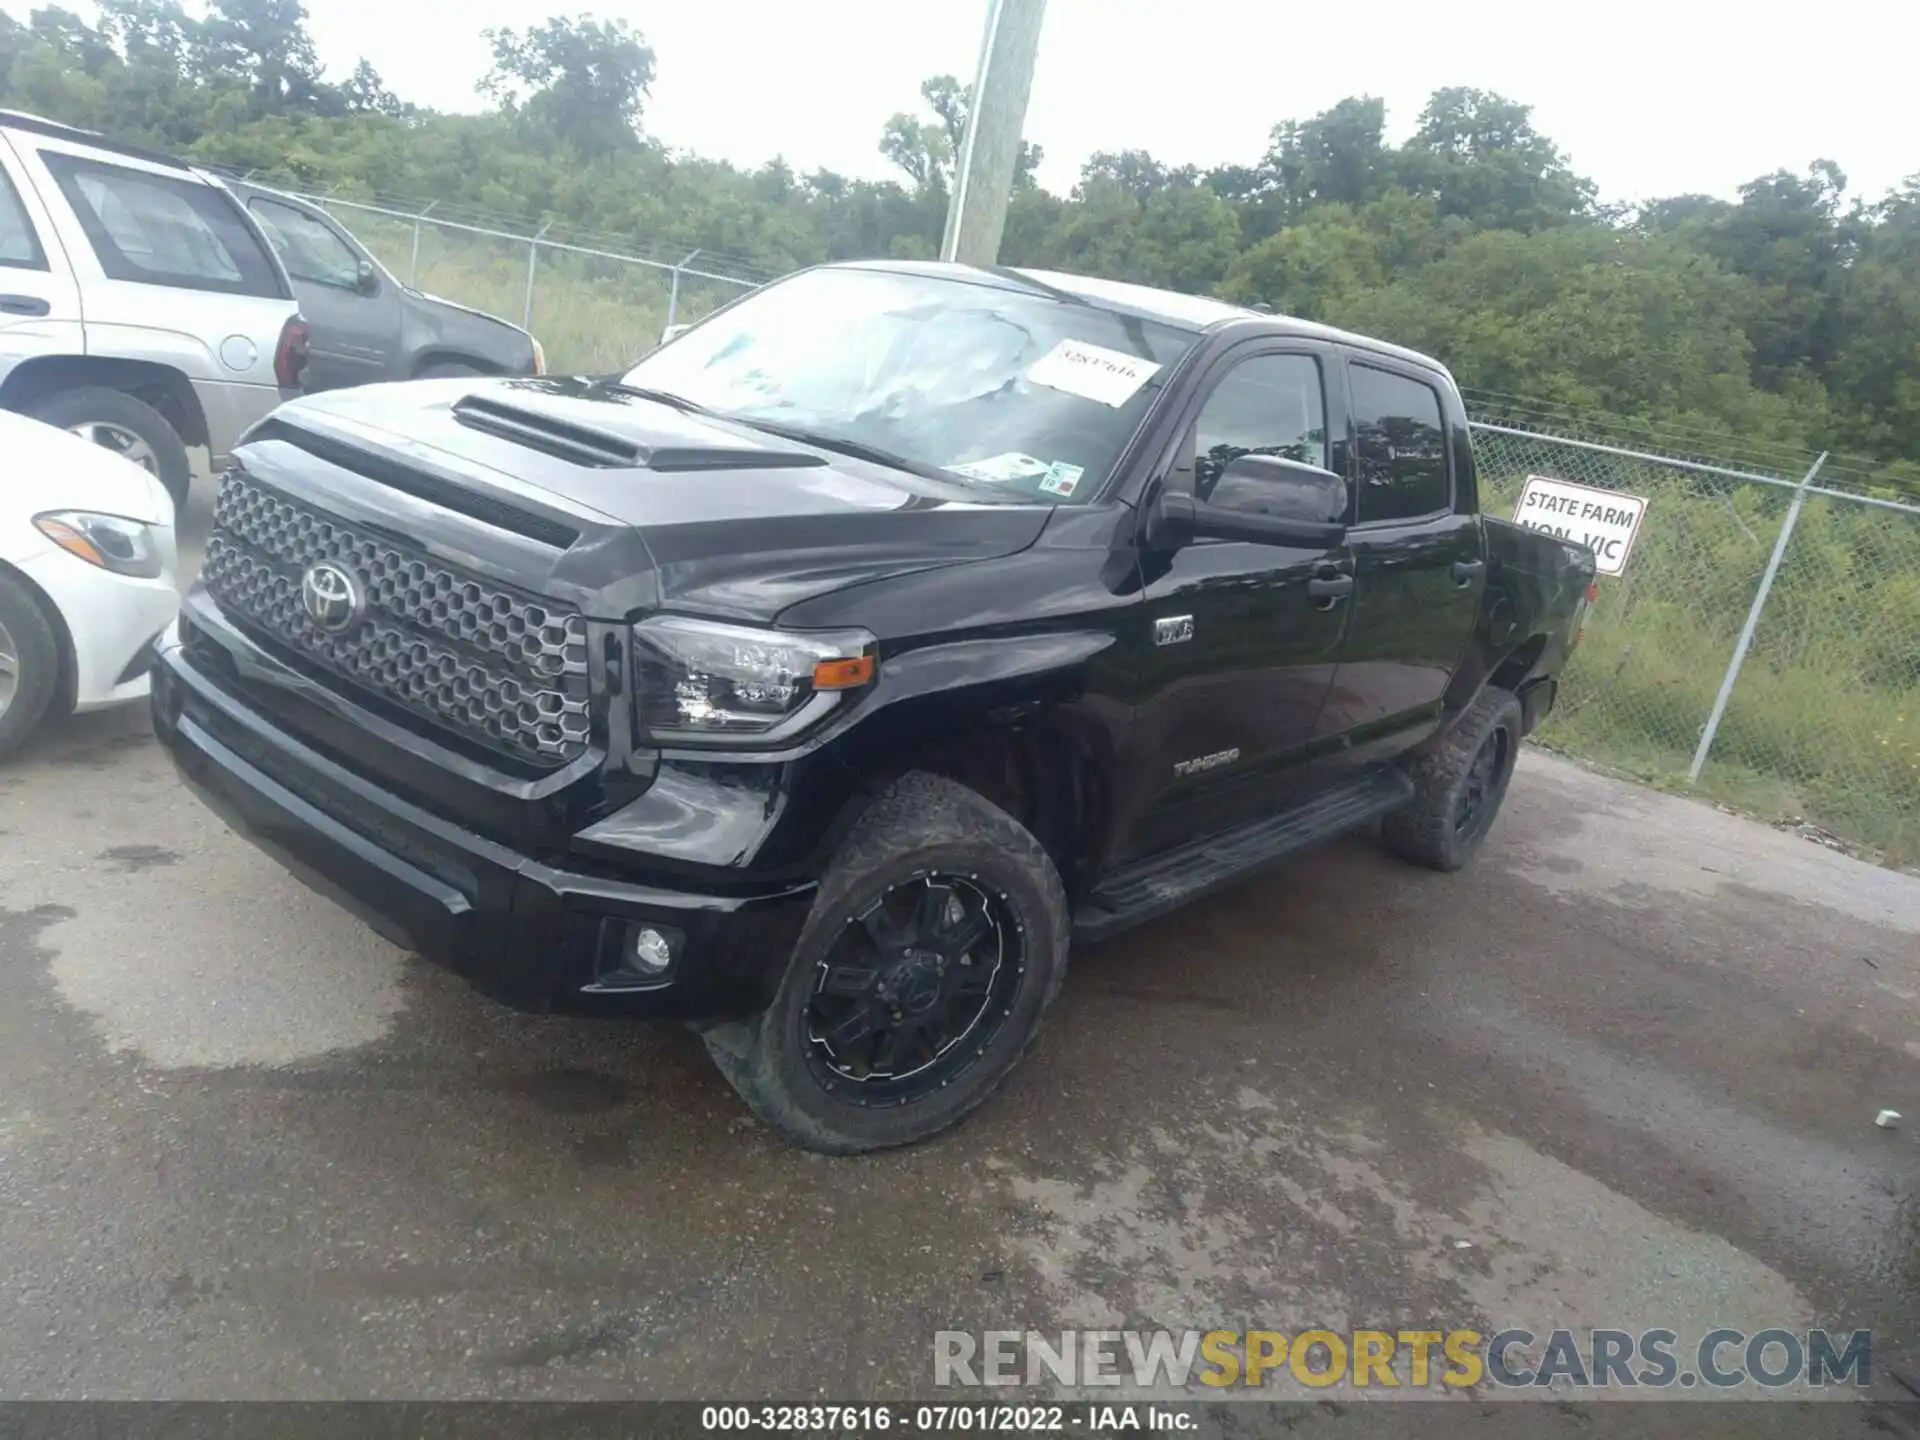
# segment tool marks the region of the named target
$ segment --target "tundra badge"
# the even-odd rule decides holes
[[[1240,750],[1237,747],[1193,758],[1175,762],[1173,768],[1176,776],[1189,776],[1233,763],[1240,757]]]
[[[1155,644],[1161,646],[1190,641],[1193,637],[1193,618],[1190,614],[1155,619]]]

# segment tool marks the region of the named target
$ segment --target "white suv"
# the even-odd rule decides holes
[[[0,405],[75,432],[143,465],[182,505],[191,479],[187,446],[205,446],[218,464],[251,426],[299,389],[308,340],[285,269],[258,227],[218,180],[183,163],[33,116],[0,110]]]

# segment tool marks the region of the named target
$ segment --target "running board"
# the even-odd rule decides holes
[[[1230,885],[1295,852],[1358,827],[1409,802],[1415,787],[1403,770],[1393,767],[1363,774],[1278,815],[1258,819],[1213,836],[1154,854],[1115,870],[1103,879],[1074,914],[1073,939],[1082,943],[1097,942]]]

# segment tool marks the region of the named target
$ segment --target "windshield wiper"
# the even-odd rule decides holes
[[[717,413],[706,406],[671,392],[633,385],[620,381],[613,381],[609,387],[619,392],[665,405],[685,413],[713,416]]]
[[[724,419],[777,436],[903,471],[956,488],[965,488],[950,474],[937,467],[921,463],[887,450],[855,440],[766,420],[738,415],[724,415]]]

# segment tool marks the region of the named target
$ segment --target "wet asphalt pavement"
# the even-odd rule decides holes
[[[1873,1326],[1879,1387],[1897,1395],[1920,1331],[1920,879],[1873,868],[1762,826],[1529,753],[1480,860],[1451,878],[1407,868],[1362,835],[1105,946],[1080,952],[1041,1048],[989,1106],[949,1137],[907,1152],[831,1162],[788,1149],[752,1121],[687,1033],[508,1013],[385,943],[227,833],[178,786],[138,712],[79,718],[0,773],[0,1296],[0,1397],[874,1397],[930,1394],[934,1331],[1068,1327],[1379,1328]],[[1881,1107],[1904,1111],[1904,1129],[1874,1128]]]

